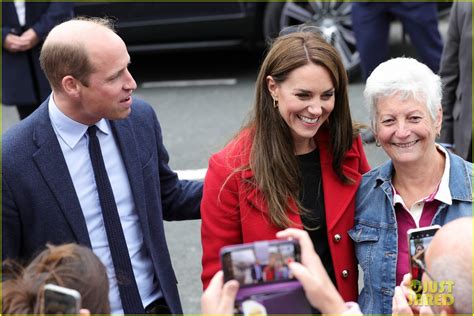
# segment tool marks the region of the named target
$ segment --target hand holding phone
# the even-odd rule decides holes
[[[342,314],[347,310],[347,306],[329,277],[319,256],[315,251],[313,244],[307,232],[303,230],[292,228],[288,228],[277,233],[277,238],[292,238],[298,241],[301,248],[301,264],[292,264],[292,270],[296,277],[300,282],[304,289],[306,297],[312,306],[324,314]]]

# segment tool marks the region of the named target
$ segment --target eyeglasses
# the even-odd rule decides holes
[[[422,269],[423,273],[427,273],[426,274],[431,280],[435,282],[436,281],[429,272],[428,272],[424,263],[421,259],[424,255],[425,251],[425,249],[422,249],[414,255],[412,257],[412,261],[414,262]]]

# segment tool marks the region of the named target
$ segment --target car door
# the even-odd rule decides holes
[[[252,37],[254,33],[255,5],[242,2],[207,3],[203,2],[156,2],[138,3],[134,2],[106,3],[96,3],[84,2],[75,4],[75,15],[98,16],[108,16],[116,19],[118,32],[127,44],[130,50],[159,50],[189,48],[204,46],[223,46]]]

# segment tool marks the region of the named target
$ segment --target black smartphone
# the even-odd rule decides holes
[[[422,227],[423,228],[410,229],[407,231],[408,239],[409,265],[409,270],[412,276],[412,280],[416,280],[421,281],[422,275],[422,268],[425,264],[424,257],[426,251],[433,237],[440,227],[439,225],[432,225],[434,226]]]
[[[42,314],[68,314],[72,315],[73,314],[78,315],[80,310],[81,304],[81,296],[79,292],[73,289],[71,289],[52,284],[46,284],[44,287],[43,303],[42,310]]]
[[[262,241],[238,245],[226,246],[221,249],[221,259],[225,282],[232,279],[238,280],[240,287],[245,287],[260,284],[278,282],[290,281],[295,279],[290,270],[287,264],[293,261],[301,262],[300,248],[298,242],[293,240],[274,240],[270,241]]]

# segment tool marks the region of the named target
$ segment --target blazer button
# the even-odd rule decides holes
[[[347,278],[349,275],[349,271],[347,270],[343,270],[342,272],[342,276],[343,278]]]
[[[336,243],[338,243],[342,238],[340,234],[335,234],[333,238]]]

